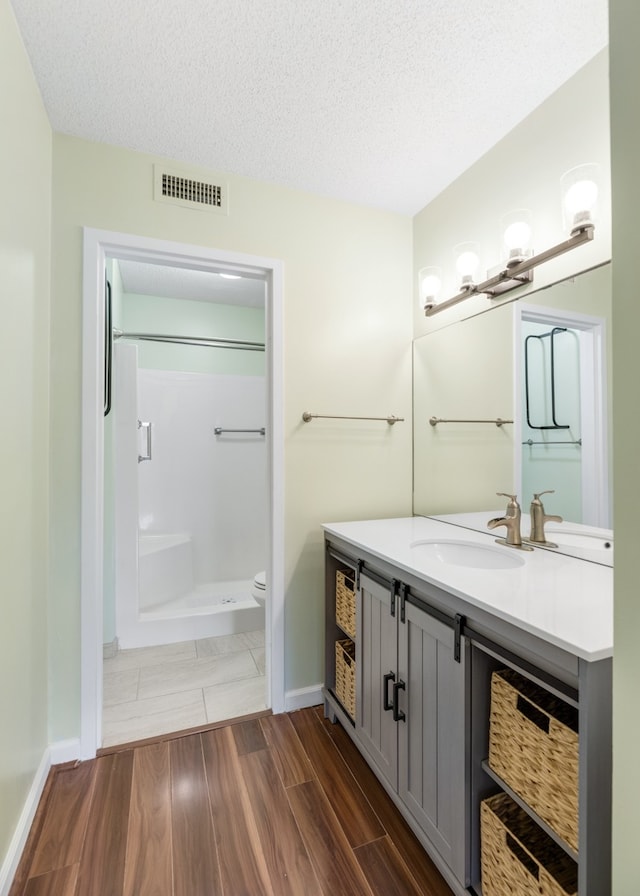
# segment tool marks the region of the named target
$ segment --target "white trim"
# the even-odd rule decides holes
[[[0,896],[8,896],[20,860],[43,792],[52,763],[49,748],[47,748],[44,753],[34,776],[31,786],[2,864],[0,868]]]
[[[73,761],[78,760],[80,756],[80,738],[75,738],[56,742],[50,745],[49,749],[50,755],[50,761],[52,766]]]
[[[271,477],[271,555],[269,559],[270,593],[267,610],[266,662],[271,708],[275,714],[284,711],[284,462],[283,389],[283,263],[279,260],[84,227],[83,276],[83,355],[82,434],[81,567],[81,690],[80,759],[94,758],[101,741],[102,667],[103,487],[103,450],[104,432],[102,387],[103,383],[104,351],[102,322],[104,318],[104,272],[106,257],[163,263],[178,267],[205,270],[226,268],[266,280],[268,293],[266,322],[268,356],[270,360],[268,424]]]
[[[514,433],[514,488],[521,491],[522,475],[522,450],[520,435],[522,431],[522,320],[526,320],[571,328],[580,332],[580,360],[581,410],[583,443],[582,450],[582,487],[583,523],[604,528],[610,528],[610,509],[607,423],[605,346],[606,342],[606,319],[570,311],[561,311],[524,303],[517,303],[514,318]]]
[[[322,704],[324,700],[323,692],[321,683],[303,688],[286,691],[285,708],[286,713]]]

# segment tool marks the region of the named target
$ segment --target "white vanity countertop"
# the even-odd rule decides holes
[[[410,517],[323,524],[325,531],[427,582],[435,585],[494,615],[583,659],[593,661],[613,656],[613,570],[609,567],[546,550],[520,551],[498,544],[482,532],[465,529],[432,518]],[[505,569],[486,569],[445,563],[422,556],[421,548],[411,544],[425,540],[462,542],[474,544],[517,555],[524,561],[521,567]],[[491,533],[495,538],[506,531],[503,527]]]

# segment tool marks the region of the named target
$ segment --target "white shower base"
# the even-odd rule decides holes
[[[193,579],[191,550],[192,545],[189,533],[140,534],[138,544],[138,583],[130,590],[133,604],[127,603],[129,610],[118,617],[118,646],[123,649],[165,644],[265,629],[265,611],[251,596],[252,579],[195,584]]]
[[[265,629],[265,611],[250,595],[250,581],[201,584],[182,596],[139,612],[137,620],[119,638],[119,647],[123,649],[172,643]]]
[[[259,608],[259,605],[251,595],[252,580],[232,581],[198,585],[186,593],[176,598],[140,611],[140,619],[144,620],[157,619],[171,619],[184,616],[196,616],[236,612],[241,610]]]

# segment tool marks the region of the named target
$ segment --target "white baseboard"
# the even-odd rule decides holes
[[[47,747],[36,772],[8,849],[0,868],[0,896],[8,896],[16,871],[24,849],[47,778],[51,765],[51,750]]]
[[[80,747],[80,742],[79,738],[75,738],[57,742],[50,745],[49,749],[50,755],[50,765],[56,765],[76,760],[81,756]]]
[[[54,765],[75,760],[80,756],[80,739],[71,739],[52,744],[46,749],[34,777],[11,841],[9,847],[0,867],[0,896],[8,896],[15,874],[27,840],[50,769]]]
[[[285,711],[288,712],[317,705],[323,703],[322,685],[318,684],[309,687],[288,691],[285,693]]]

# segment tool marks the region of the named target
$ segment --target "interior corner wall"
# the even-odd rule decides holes
[[[20,35],[8,0],[0,0],[0,119],[3,128],[0,143],[0,169],[3,173],[2,200],[0,204],[0,249],[3,325],[0,331],[0,351],[3,373],[0,386],[3,426],[0,453],[2,512],[0,516],[0,543],[2,547],[0,570],[0,713],[2,730],[0,752],[0,889],[10,857],[8,851],[36,775],[46,753],[48,741],[47,596],[48,556],[48,417],[50,237],[51,220],[50,209],[52,144],[51,130]]]
[[[560,177],[568,170],[583,163],[594,162],[600,165],[598,211],[594,240],[535,269],[533,284],[520,290],[520,296],[607,261],[611,257],[610,167],[608,49],[598,54],[419,213],[414,220],[414,275],[413,282],[414,336],[418,337],[466,316],[495,307],[500,304],[486,297],[476,297],[426,319],[418,301],[418,271],[424,266],[439,266],[443,273],[440,300],[456,295],[459,289],[455,267],[454,246],[467,240],[479,243],[480,265],[479,280],[503,266],[500,255],[501,237],[499,222],[502,216],[518,208],[528,208],[532,213],[533,252],[541,252],[567,239],[562,220]]]
[[[640,29],[640,8],[627,0],[610,0],[612,186],[613,198],[613,361],[614,394],[613,415],[614,445],[614,526],[615,532],[614,605],[613,798],[613,896],[631,896],[638,891],[638,833],[640,829],[640,767],[637,757],[637,747],[640,740],[640,718],[637,711],[640,662],[637,639],[640,628],[640,602],[638,598],[638,508],[640,504],[640,479],[637,460],[640,441],[640,416],[637,409],[638,361],[638,333],[640,329],[640,308],[637,297],[637,267],[638,263],[637,210],[640,204],[640,179],[638,175],[638,160],[640,156],[640,123],[637,115],[629,112],[637,107],[637,85],[640,81],[640,59],[637,48],[637,36]]]
[[[411,218],[225,174],[231,205],[229,216],[153,201],[153,165],[159,158],[55,134],[53,173],[52,462],[52,513],[56,519],[51,584],[55,650],[52,667],[55,696],[53,724],[56,739],[79,735],[80,516],[82,253],[82,226],[247,253],[282,260],[284,268],[285,474],[285,685],[288,690],[311,687],[323,681],[323,558],[321,522],[354,518],[411,514]],[[381,416],[393,413],[406,418],[403,424],[314,421],[307,425],[300,419],[303,412]]]
[[[427,318],[419,307],[417,276],[420,267],[435,265],[443,269],[442,300],[458,293],[453,246],[466,240],[480,243],[481,278],[486,270],[493,273],[500,260],[499,218],[517,207],[531,209],[534,224],[534,252],[540,252],[568,238],[562,229],[560,178],[565,171],[584,162],[599,162],[601,176],[595,239],[536,269],[532,286],[524,288],[518,294],[525,302],[529,293],[611,260],[608,50],[601,52],[464,173],[414,218],[413,337],[427,337],[421,351],[428,353],[433,333],[434,343],[444,343],[446,327],[455,324],[449,337],[452,350],[448,364],[475,371],[469,390],[457,390],[466,410],[460,416],[475,416],[467,408],[481,395],[481,405],[490,405],[512,378],[512,336],[506,336],[497,319],[494,333],[490,321],[514,294],[502,303],[480,295]],[[487,480],[460,477],[455,454],[441,444],[441,465],[438,467],[438,485],[430,471],[421,483],[422,497],[417,489],[418,506],[424,506],[424,493],[441,492],[446,482],[448,511],[464,506],[487,507]],[[508,450],[506,434],[492,433],[493,439],[477,436],[481,449],[475,460],[481,466],[484,457],[489,461],[489,469],[502,457],[503,468],[511,470],[511,461],[504,467]],[[431,414],[456,417],[451,407],[439,407],[439,393],[431,393],[429,406],[415,404],[416,419],[426,420]],[[466,339],[469,350],[463,357],[453,352],[460,319],[466,332],[482,330],[485,341]],[[501,397],[496,416],[507,418],[513,408],[513,395]],[[496,361],[507,374],[496,373]],[[422,447],[416,442],[416,457]]]

